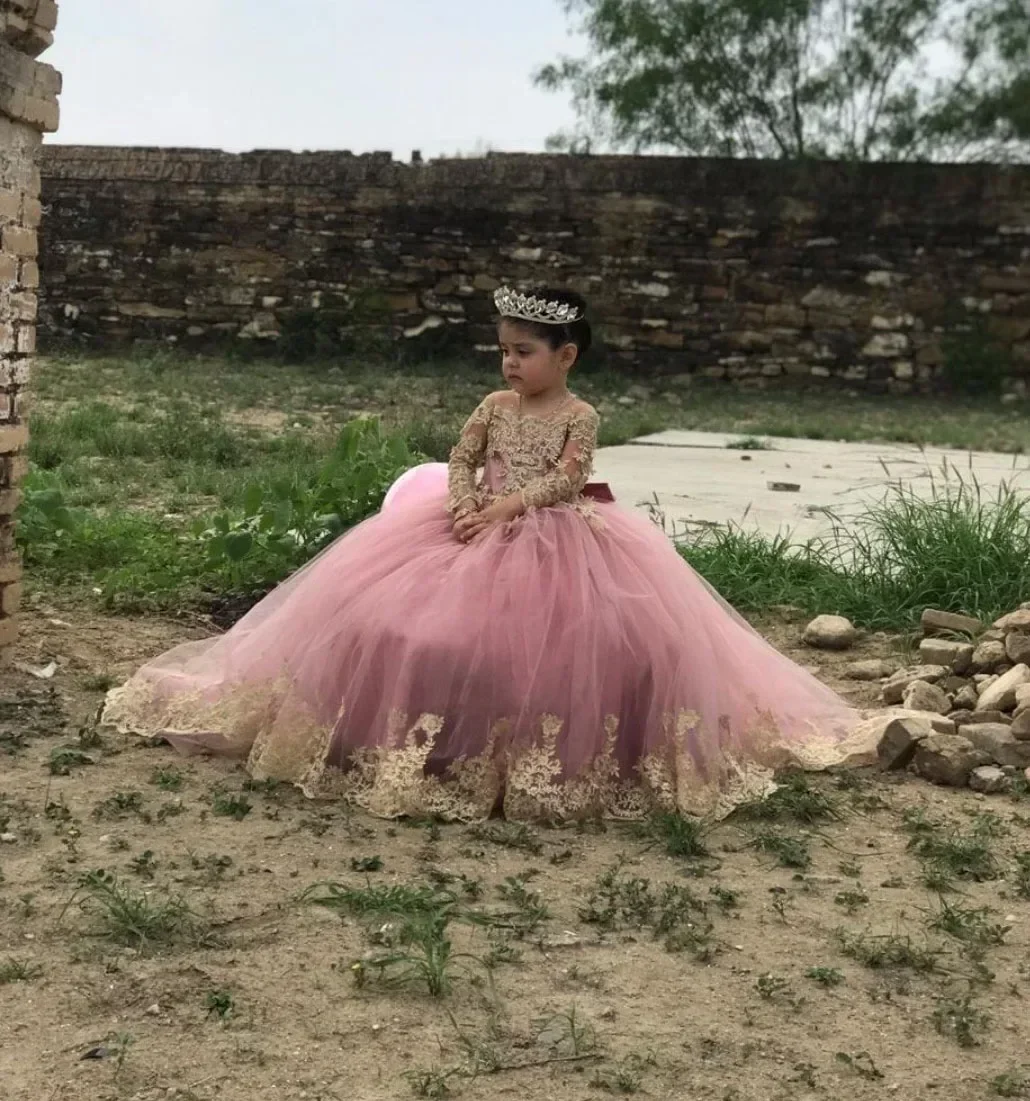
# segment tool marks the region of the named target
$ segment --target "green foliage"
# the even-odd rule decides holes
[[[577,18],[589,46],[586,58],[563,58],[539,71],[536,81],[548,89],[570,91],[583,127],[576,134],[555,136],[555,146],[587,152],[595,141],[620,147],[672,149],[693,155],[867,160],[1025,159],[1030,151],[1030,111],[1026,70],[1030,57],[1030,28],[1024,0],[565,0],[566,11]],[[937,78],[928,80],[924,70],[931,64]]]
[[[285,478],[266,490],[256,484],[246,492],[242,515],[223,512],[194,526],[194,532],[209,568],[226,582],[230,591],[244,592],[268,589],[315,555],[346,530],[377,511],[392,481],[418,461],[403,436],[386,434],[376,419],[357,419],[344,426],[333,452],[311,478]]]
[[[28,564],[38,577],[99,588],[106,604],[132,610],[169,607],[184,601],[200,601],[203,594],[259,594],[266,591],[314,556],[340,534],[377,511],[392,480],[420,460],[403,435],[384,432],[377,420],[362,418],[344,425],[330,454],[318,465],[283,466],[283,475],[267,487],[253,483],[242,495],[242,507],[197,520],[190,531],[177,519],[118,507],[107,510],[78,508],[69,505],[67,488],[56,473],[36,469],[24,482],[24,499],[18,513],[18,539]]]
[[[1030,587],[1030,500],[1011,486],[1003,486],[994,497],[985,497],[975,482],[964,481],[955,469],[947,468],[924,497],[901,485],[892,487],[882,501],[870,505],[847,519],[836,518],[829,537],[801,544],[738,527],[705,528],[680,540],[681,553],[729,602],[742,611],[761,611],[777,605],[793,605],[813,614],[830,611],[847,616],[861,626],[877,629],[902,627],[914,623],[925,606],[978,614],[988,621],[1021,603]]]

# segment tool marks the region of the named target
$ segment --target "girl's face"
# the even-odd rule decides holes
[[[569,371],[575,362],[578,353],[575,345],[568,343],[554,349],[530,329],[512,320],[502,320],[498,327],[498,336],[502,357],[502,371],[506,381],[513,391],[523,396],[530,397],[565,386]]]

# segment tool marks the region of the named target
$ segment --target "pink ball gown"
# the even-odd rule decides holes
[[[788,764],[815,769],[842,763],[857,748],[853,735],[861,717],[833,692],[769,645],[695,574],[654,523],[587,490],[599,420],[591,407],[571,401],[546,419],[524,416],[505,393],[488,397],[469,419],[451,456],[447,488],[430,466],[408,481],[425,491],[396,493],[383,511],[350,531],[266,597],[221,638],[183,644],[148,664],[108,697],[105,719],[120,729],[165,739],[178,747],[244,758],[253,776],[292,782],[310,796],[336,795],[382,817],[429,814],[468,822],[501,811],[510,818],[560,820],[593,814],[636,818],[659,806],[694,816],[724,816],[740,803],[769,792],[773,770]],[[528,509],[519,519],[464,546],[451,532],[455,512],[520,490]]]

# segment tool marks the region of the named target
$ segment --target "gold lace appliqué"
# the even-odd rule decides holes
[[[593,409],[575,403],[567,411],[548,418],[523,416],[515,409],[489,397],[479,406],[466,423],[449,460],[449,508],[454,513],[483,504],[485,494],[478,482],[478,471],[488,459],[501,474],[502,485],[495,489],[495,496],[523,492],[527,508],[540,508],[577,501],[591,474],[596,449],[599,418]]]

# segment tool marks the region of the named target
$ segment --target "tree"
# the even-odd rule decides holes
[[[618,149],[657,149],[697,155],[868,160],[1030,160],[1030,0],[562,0],[569,16],[578,17],[589,48],[586,58],[563,58],[537,72],[536,81],[548,89],[570,91],[581,123],[578,131],[553,137],[552,147],[588,152],[596,143]]]

